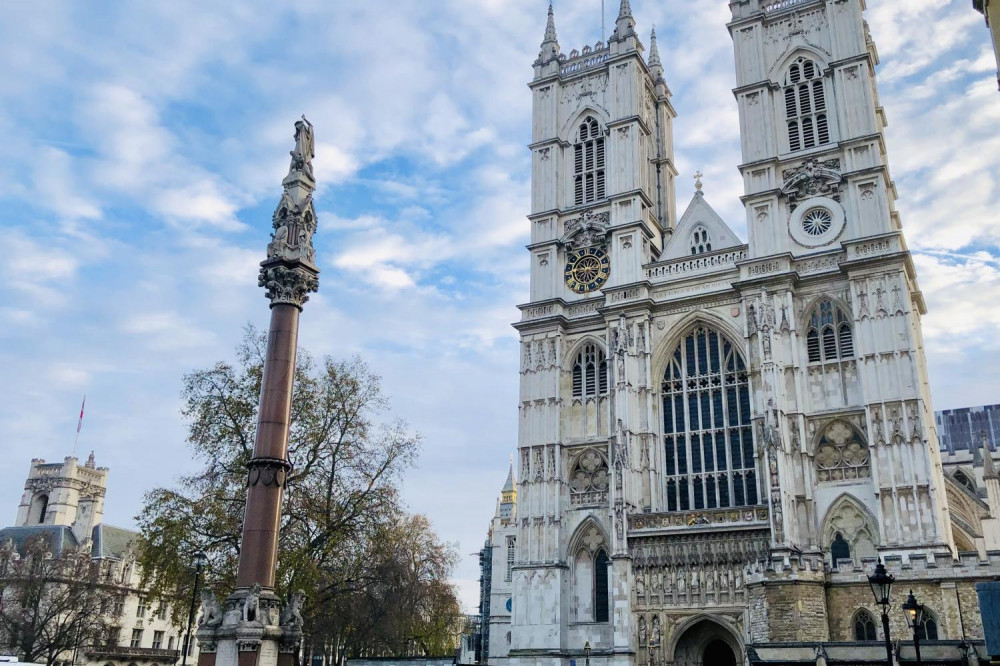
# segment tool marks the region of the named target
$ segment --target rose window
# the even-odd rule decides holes
[[[814,208],[806,213],[802,219],[802,226],[804,231],[811,236],[817,237],[822,235],[829,231],[833,223],[833,217],[830,212],[822,208]]]

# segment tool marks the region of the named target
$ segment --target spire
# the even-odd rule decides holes
[[[550,2],[548,8],[547,22],[544,36],[539,56],[539,63],[546,62],[554,58],[558,57],[560,49],[557,38],[554,20],[553,4]]]
[[[655,25],[651,30],[650,43],[650,48],[648,62],[649,67],[653,69],[659,68],[662,74],[662,65],[658,49],[655,29]]]
[[[992,457],[992,454],[989,447],[986,432],[982,432],[984,467],[984,472],[983,474],[984,480],[989,479],[996,479],[1000,478],[997,473]]]
[[[516,484],[514,480],[513,463],[513,459],[511,458],[508,476],[501,492],[508,492],[516,490]]]
[[[635,23],[632,13],[629,0],[621,0],[619,15],[616,22],[616,26],[613,37],[618,39],[622,39],[634,33]]]
[[[620,7],[619,15],[617,20],[620,21],[627,18],[631,20],[632,16],[629,0],[621,0]]]

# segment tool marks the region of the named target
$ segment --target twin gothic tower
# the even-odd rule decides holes
[[[533,81],[530,302],[522,306],[518,462],[520,482],[509,635],[491,641],[490,662],[561,666],[588,658],[598,664],[736,664],[752,645],[853,640],[858,613],[873,613],[856,592],[877,555],[894,567],[931,567],[956,555],[937,443],[920,324],[924,304],[894,205],[875,75],[877,53],[862,15],[865,0],[732,0],[730,31],[735,47],[748,244],[737,237],[698,190],[682,216],[677,216],[673,130],[674,110],[654,31],[645,49],[627,0],[623,0],[611,39],[564,55],[559,45],[551,6]]]

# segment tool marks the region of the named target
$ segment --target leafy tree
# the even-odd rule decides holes
[[[62,655],[77,648],[105,641],[120,621],[118,610],[125,595],[124,590],[113,583],[109,574],[111,563],[93,559],[88,547],[65,549],[59,557],[53,557],[44,538],[36,537],[29,540],[17,551],[10,542],[0,545],[0,638],[25,662],[41,662],[52,666]]]
[[[379,379],[362,360],[341,361],[325,358],[319,363],[301,348],[297,356],[288,457],[293,466],[287,481],[279,542],[277,592],[284,596],[297,589],[305,589],[310,597],[303,612],[307,634],[323,622],[326,602],[370,580],[372,554],[394,527],[406,521],[397,490],[402,475],[416,459],[421,440],[402,421],[392,418]],[[157,595],[178,599],[190,598],[190,553],[202,548],[210,558],[205,581],[222,597],[234,587],[246,490],[246,465],[252,455],[267,335],[249,327],[237,350],[235,363],[222,363],[184,376],[183,413],[189,422],[188,442],[201,470],[182,479],[176,488],[156,488],[145,495],[143,510],[137,518],[142,536],[139,560],[145,579]],[[444,578],[441,583],[454,600],[454,592]],[[177,614],[185,611],[185,604],[172,604]]]
[[[441,543],[424,515],[398,517],[380,526],[351,552],[343,554],[341,564],[351,570],[347,587],[327,590],[327,602],[318,607],[312,627],[312,651],[325,653],[327,663],[343,664],[348,656],[445,655],[454,649],[464,622],[452,585],[448,581],[459,558],[455,545]]]

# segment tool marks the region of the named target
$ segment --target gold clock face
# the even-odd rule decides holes
[[[607,282],[610,272],[610,261],[606,252],[599,248],[592,247],[570,252],[564,273],[564,278],[568,287],[577,293],[588,293],[598,290]]]

